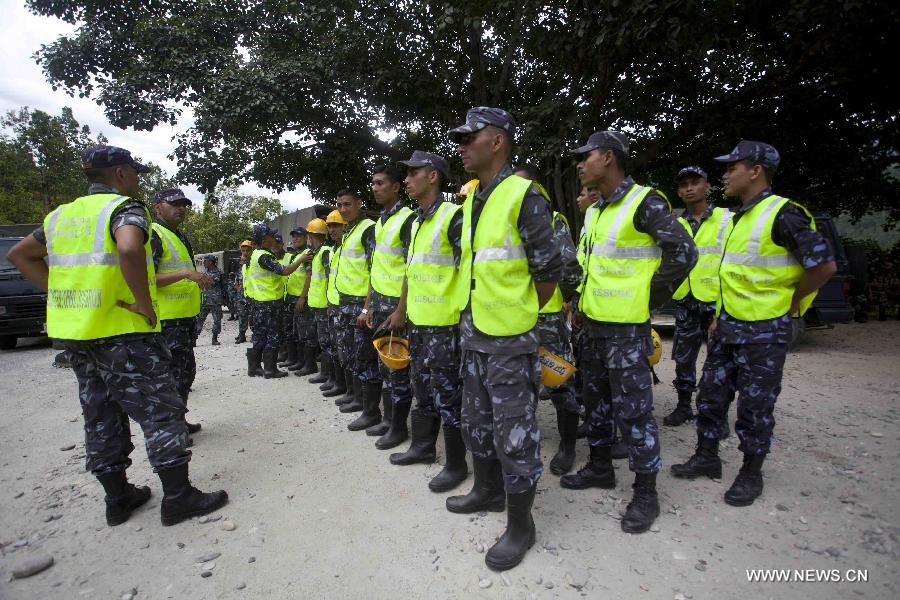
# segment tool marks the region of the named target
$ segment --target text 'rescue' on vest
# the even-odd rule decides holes
[[[336,283],[336,289],[341,294],[358,297],[364,297],[368,295],[370,278],[370,273],[365,250],[362,239],[364,232],[376,224],[370,219],[362,219],[351,229],[344,234],[341,246],[341,256],[337,270]]]
[[[166,320],[196,317],[199,314],[202,300],[201,291],[197,283],[188,279],[184,279],[170,285],[158,288],[157,293],[160,310],[159,319]],[[160,223],[154,222],[151,226],[161,240],[163,250],[157,273],[164,274],[184,270],[197,270],[187,247],[176,234]]]
[[[715,302],[718,298],[719,292],[719,266],[724,246],[724,242],[732,227],[732,213],[726,209],[719,207],[715,207],[707,219],[703,221],[695,234],[687,220],[682,217],[677,218],[693,238],[697,247],[699,256],[697,263],[673,295],[673,300],[680,300],[686,297],[689,292],[698,300],[709,303]]]
[[[151,327],[146,318],[119,306],[118,302],[130,304],[136,302],[121,272],[117,245],[109,230],[112,213],[129,197],[113,194],[95,194],[79,198],[52,211],[43,221],[48,257],[47,334],[52,338],[71,340],[93,340],[134,333],[160,332],[159,318],[155,327]],[[158,310],[152,252],[148,235],[144,245],[147,264],[148,283],[154,310]],[[150,222],[149,210],[146,218]]]
[[[249,279],[252,283],[252,287],[248,296],[257,301],[269,301],[282,300],[284,296],[284,287],[283,276],[268,270],[262,268],[259,263],[260,257],[265,254],[269,254],[274,258],[273,254],[267,250],[257,248],[253,250],[250,261],[249,275]]]
[[[518,219],[523,200],[532,182],[512,174],[498,184],[486,200],[476,226],[473,231],[472,217],[475,189],[471,190],[463,206],[463,225],[461,245],[460,281],[456,291],[460,310],[470,307],[475,328],[488,335],[497,336],[517,335],[530,331],[536,325],[539,307],[537,293],[531,276],[524,246],[518,228]]]
[[[399,298],[401,292],[406,258],[401,238],[401,232],[402,226],[412,214],[412,210],[404,206],[399,209],[382,224],[380,218],[375,225],[375,248],[372,256],[371,277],[371,286],[377,293],[390,297]]]
[[[803,207],[785,198],[772,195],[761,200],[737,220],[726,240],[719,273],[721,291],[717,305],[717,316],[724,309],[729,315],[744,321],[755,321],[772,319],[784,316],[789,312],[795,289],[804,272],[803,268],[789,250],[776,244],[772,239],[771,231],[778,213],[783,206],[789,202],[799,207],[812,219],[812,215]],[[800,317],[804,314],[817,294],[813,293],[802,299],[799,308]],[[816,227],[813,219],[810,226]]]
[[[651,279],[661,263],[661,250],[650,235],[636,230],[633,224],[634,215],[641,203],[652,190],[648,187],[633,185],[621,199],[591,213],[591,220],[586,226],[586,249],[584,283],[578,307],[589,318],[596,321],[614,323],[639,324],[647,322],[650,317],[649,307]]]
[[[457,301],[459,273],[454,261],[453,250],[448,234],[453,217],[461,207],[445,200],[425,222],[416,221],[412,227],[410,250],[406,269],[407,285],[407,315],[411,323],[418,326],[451,326],[459,323],[460,307]]]

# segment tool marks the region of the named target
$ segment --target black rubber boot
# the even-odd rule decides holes
[[[186,421],[187,430],[189,434],[197,433],[198,432],[202,429],[202,425],[198,423],[187,423]]]
[[[694,455],[682,464],[673,464],[670,468],[670,472],[674,477],[686,479],[694,479],[701,476],[717,479],[721,478],[722,472],[722,462],[718,455],[719,440],[709,439],[698,434],[698,441]]]
[[[309,383],[316,384],[325,384],[331,380],[332,366],[331,360],[323,356],[319,368],[318,373],[309,379]],[[320,386],[321,390],[325,386]]]
[[[280,378],[288,376],[288,373],[280,370],[276,367],[277,351],[265,351],[262,353],[263,367],[263,375],[265,379],[274,378]]]
[[[448,511],[460,514],[468,514],[482,511],[501,512],[506,508],[506,498],[500,462],[496,459],[484,459],[473,456],[474,483],[470,492],[464,495],[447,497],[446,506]]]
[[[678,401],[674,410],[662,420],[665,426],[678,426],[693,419],[692,402],[692,392],[684,391],[678,390]]]
[[[239,344],[248,342],[245,333],[240,333],[235,339],[235,344]]]
[[[246,353],[248,362],[248,376],[252,377],[263,376],[264,374],[261,364],[261,353],[251,347],[247,349]]]
[[[188,475],[188,463],[172,468],[159,470],[158,475],[162,483],[164,495],[161,505],[161,521],[163,526],[170,526],[195,516],[204,515],[219,509],[228,502],[228,494],[222,490],[210,493],[203,493],[191,485]],[[273,351],[273,364],[275,356]]]
[[[218,336],[217,334],[213,334],[212,336],[211,345],[216,346],[220,345],[220,343],[218,340]]]
[[[440,426],[440,417],[413,413],[411,420],[411,433],[412,441],[406,452],[390,454],[389,461],[394,465],[428,464],[434,463],[436,459],[436,441]]]
[[[346,390],[344,395],[335,400],[335,404],[340,407],[355,401],[356,394],[354,386],[355,377],[351,369],[345,367],[343,371],[346,384]]]
[[[507,528],[500,538],[486,553],[485,562],[488,567],[495,571],[505,571],[517,566],[535,543],[536,531],[531,512],[537,485],[533,484],[527,491],[515,494],[507,494]]]
[[[360,382],[362,401],[363,399],[363,410],[361,415],[347,426],[350,431],[356,431],[363,430],[380,423],[382,419],[382,415],[380,409],[380,405],[382,394],[382,383]]]
[[[351,401],[342,404],[338,410],[342,413],[351,413],[364,411],[365,406],[365,393],[363,388],[363,384],[356,376],[352,376],[352,383],[351,381],[352,392]]]
[[[338,399],[342,398],[347,391],[346,380],[344,370],[337,361],[332,361],[332,365],[333,371],[332,375],[333,379],[333,385],[326,390],[323,390],[323,397],[337,397]],[[337,405],[337,400],[335,402]]]
[[[316,361],[316,357],[317,351],[315,347],[305,346],[301,348],[303,357],[303,362],[296,371],[294,375],[301,376],[306,376],[316,374],[318,369]]]
[[[647,474],[636,473],[633,488],[633,497],[631,502],[627,505],[626,512],[621,521],[621,529],[627,533],[641,533],[646,531],[650,528],[660,512],[656,487],[656,473]]]
[[[408,439],[409,433],[407,421],[411,407],[411,401],[392,406],[390,427],[388,431],[375,442],[375,447],[380,450],[391,449],[399,445]]]
[[[285,368],[293,365],[298,362],[298,346],[296,342],[292,341],[284,342],[284,358],[282,359],[280,353],[279,356],[278,367]]]
[[[366,436],[383,436],[390,428],[391,417],[393,412],[393,404],[391,390],[387,385],[383,385],[381,394],[382,420],[378,423],[366,428]]]
[[[748,506],[754,503],[755,499],[761,495],[764,485],[761,471],[766,455],[751,455],[745,454],[742,466],[733,484],[724,494],[724,501],[731,506],[741,507]]]
[[[466,450],[460,429],[450,428],[445,425],[443,431],[445,446],[445,466],[428,484],[430,491],[438,493],[449,491],[455,488],[467,478],[468,468],[466,461]]]
[[[615,471],[612,465],[611,446],[590,446],[590,460],[578,471],[574,474],[565,475],[559,479],[561,487],[569,489],[584,489],[595,487],[606,489],[615,489]]]
[[[611,455],[612,459],[617,460],[627,459],[629,456],[629,447],[621,438],[617,436],[615,441],[611,448]]]
[[[135,486],[127,481],[126,472],[122,471],[109,473],[96,476],[106,492],[105,502],[106,506],[106,519],[108,526],[116,526],[128,521],[133,511],[148,501],[151,495],[150,488],[143,486]]]
[[[282,343],[277,352],[277,363],[281,363],[286,359],[288,350],[287,347],[287,342],[282,342]]]
[[[573,466],[576,455],[575,447],[576,447],[579,418],[578,414],[564,409],[557,409],[557,422],[560,439],[557,453],[555,454],[550,463],[550,471],[554,474],[559,475],[563,475],[569,472]]]

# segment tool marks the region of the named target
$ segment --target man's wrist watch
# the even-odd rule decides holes
[[[361,311],[362,316],[363,315],[367,315],[369,311],[367,308],[363,308]]]

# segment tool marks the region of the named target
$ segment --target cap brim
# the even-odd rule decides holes
[[[402,164],[408,167],[415,168],[419,168],[427,166],[434,166],[429,163],[423,162],[421,161],[408,160],[404,161],[397,161],[398,164]]]
[[[131,164],[138,174],[143,174],[150,173],[151,169],[145,165],[142,164],[135,161]]]
[[[586,154],[599,147],[595,145],[589,144],[570,150],[569,153],[571,155],[581,155]]]
[[[460,141],[461,138],[466,135],[477,132],[484,128],[484,124],[482,127],[475,128],[471,125],[467,123],[461,126],[451,130],[448,134],[451,140],[456,141]]]
[[[722,155],[723,156],[714,157],[713,160],[717,162],[734,162],[743,159],[736,155],[732,154]]]
[[[698,171],[690,170],[686,170],[688,171],[683,171],[677,174],[676,181],[680,181],[683,178],[690,175],[695,175],[705,179],[707,175]]]

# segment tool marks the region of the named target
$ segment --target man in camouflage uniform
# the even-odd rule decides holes
[[[593,133],[586,144],[572,151],[578,158],[578,172],[583,185],[598,187],[601,197],[589,211],[590,217],[586,225],[586,250],[584,284],[578,301],[579,316],[583,322],[581,362],[585,404],[594,405],[588,431],[590,461],[576,473],[561,477],[561,487],[572,489],[615,488],[615,472],[612,465],[612,448],[616,425],[629,447],[629,467],[635,474],[633,497],[620,523],[626,533],[640,533],[648,530],[659,513],[656,478],[661,465],[659,439],[653,412],[652,377],[648,357],[652,352],[649,309],[666,303],[697,261],[697,250],[689,234],[671,213],[666,198],[654,189],[638,185],[625,172],[630,147],[627,136],[614,130]]]
[[[409,168],[405,180],[408,193],[419,205],[407,260],[407,269],[398,306],[385,325],[388,329],[401,334],[409,317],[409,344],[412,378],[417,404],[412,419],[412,443],[407,451],[390,455],[392,465],[431,464],[436,460],[436,442],[439,429],[443,422],[446,462],[444,469],[428,483],[433,492],[443,492],[455,488],[467,477],[466,450],[461,430],[462,383],[460,373],[459,308],[451,294],[440,294],[445,289],[452,290],[457,281],[461,247],[462,215],[458,206],[444,200],[441,193],[449,181],[449,165],[442,156],[416,150],[408,161],[401,162]],[[383,448],[406,436],[407,405],[401,419],[394,420],[384,442],[376,447]]]
[[[566,299],[579,286],[582,276],[582,269],[578,259],[576,248],[567,221],[563,215],[553,210],[549,195],[539,181],[537,169],[530,165],[524,165],[517,168],[516,175],[531,180],[546,199],[551,209],[551,224],[553,228],[554,243],[560,252],[563,263],[561,284],[548,304],[544,306],[538,316],[537,329],[541,346],[573,365],[575,360],[571,339],[572,335],[564,308],[564,299],[562,288],[566,290]],[[573,377],[569,378],[562,385],[548,390],[549,396],[555,407],[560,438],[558,450],[550,462],[551,473],[562,475],[568,472],[574,464],[578,430],[580,407],[576,397]]]
[[[319,387],[325,397],[337,397],[335,404],[339,406],[348,390],[352,390],[352,372],[343,368],[338,347],[338,322],[339,294],[335,287],[341,241],[346,223],[338,210],[334,210],[326,216],[326,224],[330,248],[322,259],[324,266],[326,281],[326,293],[327,307],[323,314],[318,314],[317,327],[317,338],[324,355],[330,357],[332,364],[332,376]]]
[[[208,276],[197,271],[193,264],[193,254],[191,244],[185,235],[179,229],[193,203],[178,188],[167,188],[156,193],[153,200],[153,208],[156,218],[150,243],[152,250],[154,266],[157,272],[156,279],[157,288],[163,289],[181,281],[194,282],[203,290],[208,288],[212,282]],[[176,385],[186,406],[191,388],[196,375],[196,363],[194,349],[197,336],[195,315],[182,318],[168,318],[161,320],[161,332],[172,355],[173,375]],[[164,250],[159,231],[167,231],[183,243],[190,261],[185,267],[176,271],[164,273],[159,272]],[[201,424],[187,423],[189,433],[197,433],[201,428]],[[193,438],[188,438],[188,446],[193,445]],[[160,226],[165,230],[157,230]]]
[[[221,332],[223,293],[224,287],[222,271],[218,267],[217,260],[214,255],[208,255],[203,258],[204,267],[211,282],[208,288],[203,291],[203,303],[196,325],[196,334],[197,338],[201,333],[208,315],[212,314],[213,324],[211,345],[219,345],[218,336]]]
[[[535,326],[539,308],[550,299],[561,277],[562,261],[554,240],[547,201],[534,185],[513,175],[510,163],[516,124],[511,115],[500,108],[475,107],[466,114],[466,124],[451,131],[466,170],[476,174],[480,185],[470,192],[464,204],[459,293],[463,381],[462,430],[466,445],[473,456],[475,483],[468,495],[448,498],[446,507],[452,512],[467,513],[507,508],[507,528],[499,541],[486,552],[485,562],[490,568],[502,571],[519,564],[535,541],[535,528],[531,513],[537,482],[543,470],[540,454],[540,434],[535,416],[540,382],[539,339]],[[475,325],[478,320],[488,323],[496,335],[489,335]],[[507,209],[519,213],[516,218],[498,216]],[[495,286],[498,276],[507,285]]]
[[[305,302],[300,301],[308,292],[311,274],[311,262],[314,254],[308,239],[308,231],[302,227],[297,227],[291,231],[293,246],[298,257],[294,260],[301,260],[304,264],[298,271],[302,270],[304,274],[304,283],[300,296],[294,298],[291,308],[294,335],[297,342],[297,361],[289,370],[293,371],[296,376],[301,377],[317,373],[317,356],[319,352],[314,313]],[[286,295],[286,305],[291,294]]]
[[[803,314],[818,290],[836,271],[834,254],[826,239],[819,233],[809,212],[798,204],[773,194],[771,184],[780,160],[777,150],[767,143],[743,140],[728,154],[713,159],[728,164],[722,184],[726,196],[740,199],[742,204],[735,212],[719,269],[720,293],[697,398],[697,420],[698,442],[696,452],[686,463],[673,465],[670,470],[675,477],[691,479],[701,476],[721,478],[722,464],[718,454],[718,441],[728,434],[728,410],[736,392],[738,396],[735,430],[740,441],[739,448],[743,455],[743,464],[733,484],[724,494],[724,501],[733,506],[749,506],[761,494],[763,487],[761,468],[772,442],[774,426],[774,406],[781,389],[782,374],[792,330],[791,316]]]
[[[77,378],[84,421],[87,468],[98,478],[106,493],[106,521],[111,527],[126,522],[134,510],[148,501],[151,489],[129,483],[126,476],[132,450],[129,416],[143,429],[149,461],[163,483],[164,495],[161,505],[161,522],[166,526],[219,509],[228,501],[225,491],[204,494],[189,484],[188,469],[191,454],[186,445],[188,434],[184,419],[185,407],[170,374],[172,356],[158,330],[153,269],[147,255],[151,228],[149,211],[141,202],[128,198],[139,194],[139,174],[150,171],[122,148],[98,145],[82,154],[82,165],[90,186],[87,196],[61,206],[49,214],[43,225],[8,251],[8,258],[28,280],[48,292],[48,333],[70,336],[61,340],[68,353]],[[67,299],[92,298],[90,285],[100,285],[109,290],[124,289],[131,295],[116,299],[99,295],[99,302],[75,306]],[[94,270],[97,244],[102,250],[111,247],[117,267]],[[89,324],[98,324],[113,335],[96,338]],[[77,248],[94,248],[94,252],[70,253]],[[86,254],[90,261],[80,261]]]
[[[238,269],[235,274],[235,280],[234,287],[236,294],[236,305],[238,313],[238,334],[235,339],[235,343],[238,344],[247,342],[246,335],[250,320],[251,302],[247,295],[244,281],[245,273],[249,268],[249,263],[251,254],[254,248],[253,242],[249,240],[245,240],[240,245],[239,249],[241,254]]]
[[[299,323],[306,320],[310,315],[306,313],[300,314],[296,312],[299,291],[294,290],[296,278],[305,273],[307,280],[309,267],[306,249],[306,230],[300,226],[290,231],[291,244],[280,259],[281,264],[286,266],[297,260],[302,260],[303,264],[293,274],[285,279],[285,289],[282,318],[283,330],[283,343],[286,349],[286,355],[283,361],[277,365],[295,373],[305,368],[309,357],[305,356],[301,348]]]
[[[678,395],[677,407],[662,420],[666,426],[678,426],[693,418],[692,399],[696,386],[696,363],[701,346],[707,342],[707,333],[715,314],[715,301],[705,301],[697,298],[690,284],[690,276],[675,293],[675,327],[672,349],[672,358],[675,363],[676,378],[673,383]],[[681,220],[691,228],[691,235],[695,238],[703,225],[723,234],[720,243],[724,241],[725,230],[730,214],[724,209],[717,211],[718,220],[710,221],[716,208],[708,200],[710,188],[706,172],[699,166],[688,166],[679,171],[676,179],[678,195],[687,207]],[[679,298],[679,291],[687,294]]]

